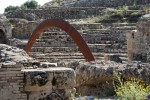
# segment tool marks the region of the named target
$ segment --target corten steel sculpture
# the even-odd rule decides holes
[[[83,55],[87,62],[88,61],[93,61],[95,60],[94,57],[91,52],[85,41],[83,39],[79,32],[73,27],[70,24],[63,20],[59,19],[50,19],[46,20],[39,24],[33,32],[32,35],[29,40],[27,44],[25,49],[27,54],[29,54],[29,53],[31,49],[31,48],[36,41],[37,38],[39,38],[40,34],[46,29],[49,27],[57,27],[63,30],[69,35],[70,35],[73,40],[77,45],[78,46],[80,51],[81,51]]]

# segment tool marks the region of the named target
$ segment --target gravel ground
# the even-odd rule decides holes
[[[99,98],[92,96],[87,96],[83,97],[79,97],[74,100],[119,100],[115,97],[111,97]]]

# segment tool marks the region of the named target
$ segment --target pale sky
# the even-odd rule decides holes
[[[8,6],[12,5],[13,6],[19,6],[25,2],[29,0],[1,0],[0,3],[0,13],[4,13],[4,9]],[[36,0],[40,6],[41,5],[42,5],[52,0]]]

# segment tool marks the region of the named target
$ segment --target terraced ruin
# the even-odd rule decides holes
[[[8,12],[0,16],[0,88],[0,96],[1,100],[75,100],[81,100],[78,98],[72,98],[72,96],[88,96],[94,98],[108,98],[115,95],[113,81],[115,80],[114,71],[120,75],[124,80],[128,80],[132,78],[139,79],[150,85],[149,75],[150,76],[149,52],[150,48],[150,23],[150,10],[145,10],[144,7],[147,7],[149,2],[150,1],[143,0],[146,2],[138,1],[143,5],[137,5],[142,9],[136,10],[121,10],[118,6],[122,7],[123,3],[114,3],[115,1],[111,1],[109,6],[104,2],[104,6],[100,6],[102,2],[96,5],[93,3],[89,6],[84,4],[85,0],[83,0],[81,6],[78,6],[79,2],[69,4],[67,1],[59,7],[49,7],[53,3],[48,3],[37,9],[21,9]],[[54,20],[62,20],[75,28],[81,35],[96,60],[87,61],[83,53],[76,43],[83,44],[78,41],[73,41],[73,37],[77,39],[79,37],[70,36],[66,31],[56,27],[42,26],[48,29],[46,29],[40,34],[41,30],[38,31],[40,35],[34,35],[36,37],[36,42],[31,38],[35,29],[41,24],[39,23],[47,22],[49,19]],[[70,27],[69,28],[64,24],[60,23],[70,34],[72,31]],[[28,50],[27,42],[30,46],[33,43],[31,50],[28,55]],[[135,3],[127,1],[125,3],[130,6]],[[87,100],[94,100],[87,97]],[[104,18],[111,18],[109,19],[102,19]]]

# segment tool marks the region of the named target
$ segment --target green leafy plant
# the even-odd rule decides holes
[[[19,9],[19,6],[9,6],[5,8],[5,12],[11,11]]]
[[[149,91],[149,86],[150,85],[146,84],[140,80],[135,79],[131,79],[133,80],[123,82],[119,76],[117,76],[118,84],[116,85],[114,85],[116,95],[119,99],[120,100],[145,100],[147,95],[148,95]]]

